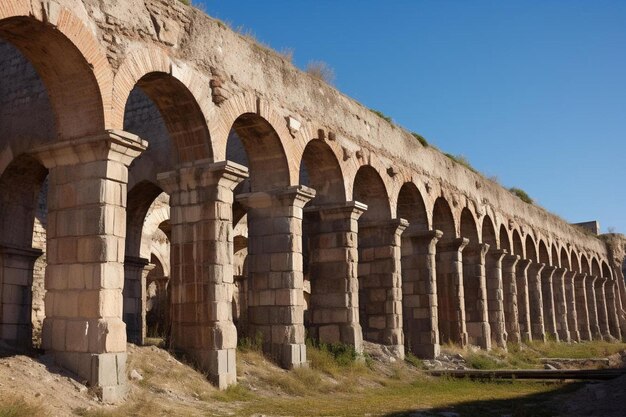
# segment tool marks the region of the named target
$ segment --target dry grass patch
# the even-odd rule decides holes
[[[39,416],[43,417],[49,415],[44,409],[42,405],[29,402],[22,398],[16,397],[4,397],[0,399],[0,417],[26,417]]]

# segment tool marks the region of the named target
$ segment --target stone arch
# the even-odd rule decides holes
[[[551,264],[550,259],[550,255],[548,251],[547,247],[545,243],[541,238],[539,241],[538,249],[539,247],[538,256],[538,261],[548,266]]]
[[[413,182],[405,182],[400,189],[397,200],[397,218],[402,218],[408,221],[410,230],[424,232],[428,230],[428,220],[426,208],[424,201],[419,190]]]
[[[515,228],[512,233],[512,246],[513,254],[518,255],[522,258],[526,257],[525,256],[524,245],[523,245],[521,237],[519,233]]]
[[[50,2],[45,13],[37,8],[31,9],[31,5],[13,0],[6,0],[0,10],[0,37],[14,45],[33,64],[46,87],[55,116],[56,133],[59,138],[66,139],[83,137],[99,133],[108,127],[111,97],[112,75],[106,56],[90,30],[85,27],[81,21],[68,10]]]
[[[253,113],[246,113],[239,116],[233,123],[226,150],[226,159],[249,166],[250,176],[249,181],[250,191],[265,191],[290,185],[290,170],[283,144],[272,124],[262,117]]]
[[[128,193],[126,216],[127,214],[126,252],[126,256],[140,257],[142,254],[142,237],[144,233],[144,227],[147,213],[156,198],[163,192],[161,188],[153,183],[148,181],[142,181],[134,186]]]
[[[575,247],[571,247],[569,256],[570,258],[570,263],[572,271],[579,273],[582,273],[580,256],[577,252],[577,250]]]
[[[382,221],[391,219],[391,213],[390,204],[385,185],[381,177],[374,168],[368,165],[364,165],[358,170],[354,180],[353,193],[353,199],[367,205],[367,211],[360,217],[359,221]]]
[[[591,271],[590,264],[588,258],[583,252],[580,257],[581,272],[588,275],[591,275]]]
[[[461,212],[461,223],[460,228],[462,237],[470,241],[463,250],[462,256],[463,264],[463,279],[464,301],[468,339],[470,344],[487,348],[490,346],[490,336],[487,331],[488,326],[487,322],[485,268],[485,261],[486,247],[481,244],[477,224],[473,215],[466,206]]]
[[[457,238],[456,230],[457,229],[452,211],[446,199],[440,197],[435,200],[433,208],[433,229],[439,230],[443,232],[443,235],[441,241],[451,241]]]
[[[560,264],[561,268],[564,268],[568,270],[573,271],[572,265],[570,262],[570,258],[564,245],[561,247],[560,256]]]
[[[142,136],[152,145],[156,145],[155,138],[150,138],[148,126],[142,126],[141,121],[134,123],[128,119],[126,110],[130,102],[138,100],[139,92],[157,108],[172,144],[171,166],[165,169],[171,169],[179,163],[205,159],[213,161],[213,151],[209,131],[203,111],[198,101],[187,85],[177,78],[172,70],[172,64],[167,56],[148,50],[141,55],[148,64],[143,67],[135,63],[136,59],[142,62],[134,53],[129,56],[116,76],[114,89],[116,106],[115,110],[116,118],[123,117],[119,122],[124,129]]]
[[[297,185],[299,180],[299,164],[303,149],[297,150],[297,145],[301,145],[301,143],[296,144],[287,126],[286,120],[282,112],[277,109],[272,102],[259,97],[253,92],[246,91],[240,94],[230,97],[218,107],[213,106],[212,110],[208,112],[207,122],[210,127],[215,160],[232,159],[228,157],[232,150],[231,145],[234,127],[238,120],[244,117],[251,121],[263,121],[264,129],[271,129],[272,136],[276,138],[282,152],[286,157],[285,163],[287,167],[286,171],[289,175],[289,185]],[[282,161],[276,168],[284,170]],[[276,146],[272,144],[271,149],[276,150]]]
[[[591,259],[591,265],[590,263],[591,269],[591,274],[596,277],[600,277],[601,275],[601,271],[599,261],[598,263],[597,257],[593,256]]]
[[[553,242],[551,246],[551,260],[550,265],[557,267],[557,268],[561,266],[560,263],[560,259],[558,250],[555,242]]]
[[[601,267],[602,275],[604,278],[613,279],[613,275],[611,269],[608,264],[604,259],[601,263]]]
[[[539,262],[539,257],[538,259],[536,245],[534,240],[530,234],[529,233],[526,237],[525,244],[525,258],[531,261],[535,262]]]
[[[463,277],[461,252],[468,241],[457,238],[455,220],[450,206],[445,198],[440,197],[435,200],[433,211],[433,228],[444,232],[436,247],[436,272],[437,290],[438,324],[439,334],[441,343],[457,343],[463,345],[467,344],[467,335],[465,325],[465,315],[462,285]]]
[[[403,311],[403,328],[405,336],[405,349],[421,357],[435,358],[439,351],[438,338],[433,336],[437,325],[432,316],[436,303],[433,299],[433,277],[427,268],[432,268],[434,258],[428,254],[432,251],[432,242],[437,235],[429,232],[429,228],[426,207],[417,186],[411,182],[405,182],[400,189],[397,200],[397,218],[406,219],[409,223],[409,227],[403,232],[401,240],[401,264]]]
[[[500,248],[506,250],[510,253],[514,253],[513,248],[510,237],[504,224],[503,223],[500,227],[499,232],[499,236]],[[516,237],[519,239],[519,236]]]
[[[482,242],[490,245],[490,250],[494,250],[498,249],[498,236],[496,235],[494,223],[489,215],[485,215],[482,222],[482,230],[481,234]]]
[[[316,190],[316,197],[309,203],[314,205],[322,204],[343,202],[346,198],[346,194],[342,171],[338,161],[333,151],[324,141],[317,139],[312,139],[306,146],[302,156],[300,167],[300,184],[308,186]]]

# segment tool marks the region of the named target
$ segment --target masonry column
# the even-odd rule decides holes
[[[462,252],[470,240],[463,238],[459,238],[443,242],[441,241],[436,245],[437,283],[438,317],[441,343],[456,343],[463,347],[468,346],[468,337],[466,325],[464,291],[463,282],[463,267]]]
[[[505,322],[503,278],[502,261],[507,252],[506,250],[496,249],[495,248],[488,251],[486,257],[486,273],[487,287],[488,315],[492,341],[499,347],[505,349],[507,348],[507,335]]]
[[[577,273],[572,271],[566,271],[564,278],[567,309],[566,313],[568,322],[568,326],[571,338],[573,341],[580,342],[581,338],[579,328],[579,315],[577,309],[575,280],[576,280]]]
[[[507,337],[507,341],[517,343],[522,342],[519,323],[519,314],[517,296],[517,275],[516,270],[517,264],[520,258],[519,255],[511,255],[505,254],[502,258],[502,286],[504,294],[503,306],[504,310],[504,320],[506,327]]]
[[[609,328],[607,308],[605,291],[604,287],[607,279],[603,277],[598,277],[595,281],[594,286],[595,288],[596,306],[598,317],[598,322],[600,329],[601,334],[603,339],[607,340],[611,340],[612,337]]]
[[[146,285],[144,268],[149,264],[149,260],[141,257],[126,256],[124,262],[123,312],[123,319],[126,324],[127,336],[128,342],[140,345],[144,344],[146,335]]]
[[[248,208],[249,252],[248,251],[249,298],[248,328],[251,336],[260,335],[263,339],[264,350],[271,355],[284,368],[298,367],[306,364],[306,350],[303,317],[304,302],[303,283],[302,233],[303,206],[315,196],[315,191],[305,186],[291,186],[269,192],[259,192],[244,194],[237,197],[238,201]]]
[[[468,245],[463,252],[463,262],[465,309],[467,331],[469,340],[469,344],[475,345],[487,350],[491,349],[491,333],[488,318],[487,295],[485,271],[485,257],[489,247],[487,244],[479,244],[475,245]]]
[[[171,326],[170,347],[182,352],[207,374],[208,379],[220,389],[236,382],[236,364],[235,359],[237,335],[232,318],[232,299],[234,290],[232,216],[233,191],[237,184],[247,177],[247,168],[228,161],[213,163],[208,160],[201,160],[180,165],[176,171],[158,174],[158,179],[164,190],[170,194],[170,221],[172,229],[170,286],[171,302]]]
[[[42,254],[42,250],[30,248],[22,248],[0,244],[0,340],[20,348],[27,349],[32,347],[32,326],[31,322],[32,306],[32,288],[34,263]]]
[[[557,268],[553,274],[553,283],[552,287],[554,292],[553,298],[554,302],[554,312],[556,324],[556,333],[561,341],[567,342],[571,342],[570,332],[568,322],[569,310],[568,312],[567,304],[565,282],[565,277],[567,270],[563,268]],[[575,311],[571,313],[574,318],[575,316]]]
[[[311,279],[311,295],[309,308],[311,317],[310,330],[311,336],[323,343],[342,343],[353,346],[357,352],[362,352],[362,330],[359,322],[358,289],[358,219],[368,207],[356,201],[334,205],[307,207],[304,211],[306,229],[309,245],[309,275]]]
[[[550,335],[559,341],[559,335],[557,331],[556,318],[555,314],[554,301],[553,276],[556,270],[556,267],[545,265],[540,274],[541,282],[541,296],[543,308],[543,315],[544,329],[545,333]]]
[[[530,297],[528,273],[531,261],[526,259],[520,259],[517,264],[516,286],[517,286],[518,313],[520,330],[520,335],[521,341],[527,341],[532,340],[530,313]]]
[[[115,402],[122,399],[126,391],[126,328],[122,320],[124,271],[123,267],[126,225],[127,167],[146,147],[146,142],[131,134],[116,131],[90,137],[57,143],[37,150],[37,155],[49,170],[46,289],[46,316],[43,326],[42,347],[52,354],[57,363],[85,379],[105,402]]]
[[[577,273],[574,278],[574,282],[576,301],[576,308],[578,324],[578,328],[581,340],[590,341],[592,340],[592,333],[590,323],[590,317],[588,305],[587,290],[586,280],[590,278],[586,275],[588,274]]]
[[[621,341],[622,336],[621,331],[619,324],[619,319],[617,303],[617,297],[618,293],[617,282],[613,280],[609,279],[605,285],[605,291],[607,303],[607,308],[609,328],[611,335],[617,339]]]
[[[541,263],[531,262],[528,269],[529,306],[530,319],[532,339],[545,342],[546,338],[544,324],[544,319],[542,295],[542,284],[541,279],[542,275],[542,271],[545,265]]]
[[[360,294],[359,303],[361,322],[366,340],[387,345],[398,358],[404,359],[404,339],[402,325],[402,287],[401,264],[401,236],[409,223],[403,219],[394,219],[389,221],[362,222],[359,226],[359,287]]]
[[[440,346],[438,326],[436,267],[436,246],[443,233],[437,230],[425,231],[416,231],[408,230],[403,233],[402,260],[402,296],[405,345],[409,351],[421,358],[434,359],[440,354]],[[407,248],[406,242],[410,243]]]
[[[591,333],[594,340],[602,340],[602,335],[599,323],[599,318],[597,306],[595,284],[597,277],[590,275],[586,277],[585,285],[586,283],[587,306],[589,317]]]

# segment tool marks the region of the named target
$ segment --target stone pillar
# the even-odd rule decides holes
[[[534,340],[545,342],[546,338],[544,324],[544,320],[542,294],[542,283],[541,279],[542,275],[542,271],[545,265],[541,263],[531,262],[528,268],[529,307],[531,332],[532,338]]]
[[[518,298],[517,282],[516,277],[516,267],[520,258],[518,255],[514,255],[504,254],[502,262],[503,296],[503,305],[507,337],[507,341],[515,343],[521,342],[521,337],[519,321]]]
[[[487,293],[485,271],[485,257],[489,247],[487,244],[478,244],[476,245],[468,245],[463,252],[463,270],[464,280],[463,279],[464,290],[466,325],[469,344],[475,345],[488,350],[491,348],[491,333],[488,318]]]
[[[291,186],[267,192],[257,192],[240,195],[237,200],[248,208],[248,216],[249,244],[248,248],[249,298],[248,328],[251,337],[262,337],[264,351],[269,354],[284,368],[299,367],[306,364],[305,332],[303,318],[304,301],[303,284],[302,232],[303,206],[315,196],[315,191],[305,186]]]
[[[607,308],[605,291],[604,287],[607,279],[603,277],[598,277],[594,282],[596,302],[596,307],[598,314],[598,323],[600,328],[600,332],[603,339],[607,340],[611,340],[612,337],[609,328]]]
[[[541,280],[541,295],[543,310],[543,315],[544,329],[545,333],[550,335],[559,341],[559,334],[557,330],[556,319],[554,304],[555,298],[553,284],[553,276],[556,270],[556,267],[545,265],[540,274]]]
[[[517,264],[516,286],[517,286],[518,313],[520,330],[520,335],[521,341],[527,341],[532,340],[532,327],[530,317],[530,291],[529,287],[530,281],[528,278],[528,272],[531,262],[530,260],[524,259],[520,259]]]
[[[619,319],[617,303],[618,292],[617,283],[616,281],[609,279],[605,285],[605,291],[607,303],[607,308],[609,328],[611,335],[615,337],[616,339],[621,340],[622,336],[621,331],[619,324]]]
[[[9,344],[24,349],[32,348],[32,322],[31,324],[33,270],[35,261],[43,254],[42,250],[30,248],[22,248],[4,245],[0,245],[0,339]]]
[[[237,184],[247,177],[247,168],[228,161],[213,163],[206,159],[180,165],[175,171],[158,174],[158,179],[164,190],[170,194],[170,221],[172,229],[170,285],[171,307],[170,311],[171,325],[170,347],[183,353],[207,374],[208,379],[221,390],[236,382],[236,364],[235,360],[237,336],[236,329],[232,320],[232,300],[234,288],[232,215],[233,191]]]
[[[409,351],[421,358],[433,359],[440,355],[440,348],[438,324],[436,272],[436,244],[443,234],[441,231],[435,230],[421,232],[409,230],[403,233],[402,240],[402,272],[403,326],[405,338],[405,345]]]
[[[574,277],[574,283],[576,299],[576,308],[578,324],[578,328],[581,340],[590,341],[593,339],[590,323],[589,304],[587,294],[587,288],[586,281],[590,278],[585,274],[577,273]]]
[[[602,335],[599,323],[596,295],[595,283],[597,279],[597,277],[590,275],[588,275],[585,281],[586,286],[587,304],[588,311],[589,317],[589,321],[591,333],[594,340],[602,340]]]
[[[399,358],[404,359],[404,339],[402,325],[402,286],[401,263],[401,235],[409,223],[403,219],[395,219],[390,221],[360,222],[359,227],[359,306],[364,338],[369,341],[386,345]]]
[[[116,402],[124,397],[126,390],[126,328],[122,320],[124,271],[124,256],[126,225],[127,167],[146,147],[147,143],[136,136],[125,132],[107,132],[101,135],[56,143],[37,150],[36,154],[49,170],[46,288],[46,317],[44,321],[42,347],[52,354],[56,362],[86,380],[105,402]]]
[[[350,202],[336,205],[307,207],[304,211],[305,224],[309,247],[309,274],[311,285],[311,294],[309,308],[311,317],[309,331],[311,336],[323,343],[343,343],[353,346],[357,352],[362,352],[362,331],[359,321],[358,286],[358,219],[368,207],[358,202]]]
[[[124,262],[123,314],[123,319],[126,324],[127,336],[128,342],[140,345],[144,345],[146,334],[146,277],[145,267],[149,264],[149,260],[141,257],[126,256]]]
[[[570,336],[573,341],[580,342],[581,340],[578,321],[579,321],[579,315],[577,311],[576,292],[576,287],[575,283],[577,272],[567,271],[564,276],[565,291],[567,308],[566,312]]]
[[[556,330],[559,340],[566,342],[571,342],[571,337],[568,322],[568,317],[570,316],[567,305],[565,277],[567,270],[563,268],[557,268],[553,274],[553,283],[552,287],[554,292],[553,301],[554,299],[554,312],[556,323]],[[572,315],[575,319],[575,310]]]
[[[502,261],[507,252],[506,250],[494,249],[488,251],[486,257],[486,273],[488,316],[491,333],[491,339],[499,348],[507,349],[507,334],[505,322],[503,278]]]
[[[468,243],[468,239],[460,238],[447,241],[439,241],[436,247],[437,298],[439,334],[441,343],[455,343],[465,348],[468,343],[468,337],[465,319],[465,306],[463,282],[463,267],[462,252]]]

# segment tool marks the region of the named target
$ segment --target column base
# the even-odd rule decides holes
[[[570,343],[572,339],[571,340],[571,335],[569,331],[561,330],[560,330],[557,335],[558,337],[557,341],[566,342],[566,343]]]
[[[491,333],[489,324],[484,322],[467,322],[466,326],[468,334],[477,335],[472,337],[474,343],[481,348],[487,350],[491,350]]]
[[[438,344],[419,344],[421,345],[411,346],[410,352],[416,356],[421,359],[435,359],[440,355],[441,351],[441,346]]]
[[[363,353],[363,340],[361,326],[358,324],[345,324],[347,325],[338,324],[320,325],[309,328],[310,335],[316,339],[321,343],[328,344],[335,344],[339,343],[355,347],[354,348],[357,353]]]
[[[570,331],[571,339],[571,341],[580,342],[581,340],[581,336],[579,332],[580,331]]]
[[[227,388],[231,385],[237,383],[236,366],[236,349],[209,350],[194,350],[188,349],[184,351],[184,355],[194,363],[197,369],[206,372],[208,380],[218,389],[223,390]]]
[[[278,361],[280,366],[285,369],[292,369],[302,367],[308,367],[308,363],[306,359],[306,346],[303,342],[302,344],[272,344],[271,348],[272,356]]]
[[[527,342],[532,341],[532,336],[530,332],[521,332],[520,334],[520,338],[522,342]]]
[[[126,367],[127,353],[103,353],[99,354],[70,352],[51,352],[55,362],[64,368],[74,373],[85,381],[96,393],[102,402],[114,404],[124,400],[128,390],[126,374]]]

